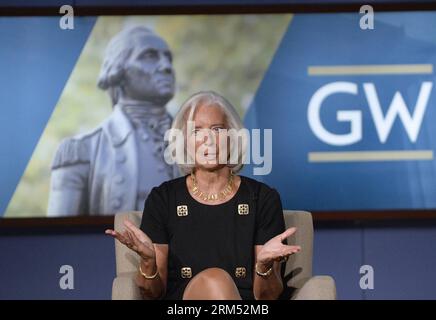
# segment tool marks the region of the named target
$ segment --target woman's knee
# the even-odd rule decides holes
[[[215,287],[222,287],[235,286],[234,282],[232,278],[228,272],[223,269],[215,267],[211,267],[213,268],[208,268],[198,273],[190,282],[187,286],[198,285],[211,289]]]
[[[195,276],[203,278],[203,280],[211,282],[225,283],[226,282],[233,282],[233,280],[229,273],[225,270],[221,268],[215,267],[211,267],[213,268],[208,268],[202,271]]]
[[[215,296],[215,298],[223,298],[227,297],[230,299],[238,299],[239,295],[236,285],[229,273],[223,269],[215,267],[209,268],[202,271],[195,276],[191,280],[188,284],[185,290],[185,297],[193,295],[195,296],[201,292],[202,295],[208,295]]]

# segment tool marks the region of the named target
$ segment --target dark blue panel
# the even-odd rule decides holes
[[[358,228],[340,229],[317,228],[315,232],[313,275],[329,275],[335,278],[339,299],[360,299],[364,296],[368,299],[436,299],[436,276],[433,270],[436,263],[436,252],[433,245],[436,241],[436,227],[418,228],[389,228],[367,229],[365,233],[365,243],[366,252],[363,258],[362,230]],[[0,236],[0,248],[2,255],[0,262],[0,299],[110,299],[112,282],[115,275],[114,241],[98,233],[20,236]],[[65,291],[59,288],[59,267],[64,264],[73,265],[75,272],[75,290]],[[362,264],[371,264],[375,270],[375,289],[362,292],[359,286],[360,275],[359,270]]]
[[[115,273],[114,240],[102,234],[65,234],[61,235],[19,236],[0,236],[0,252],[2,253],[0,261],[0,299],[110,299],[112,283]],[[74,269],[74,278],[75,286],[73,290],[62,290],[59,286],[59,280],[62,275],[58,271],[62,265],[71,265]]]
[[[347,229],[329,229],[319,228],[315,230],[313,273],[315,275],[328,275],[333,277],[336,283],[338,299],[346,300],[353,299],[362,299],[362,292],[359,286],[359,278],[360,280],[359,270],[362,263],[362,244],[361,229],[357,228]]]
[[[436,239],[436,230],[434,226],[409,227],[405,226],[401,228],[380,228],[366,229],[364,235],[365,253],[364,262],[374,267],[374,290],[365,290],[365,294],[368,299],[436,299],[436,276],[435,272],[436,260],[436,251],[435,247]]]

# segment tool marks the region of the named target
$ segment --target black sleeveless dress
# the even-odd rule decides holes
[[[217,205],[209,205],[198,202],[189,193],[184,176],[163,183],[159,186],[152,189],[145,202],[141,226],[141,230],[151,238],[153,243],[169,245],[167,290],[164,299],[178,300],[182,298],[184,290],[190,279],[206,268],[217,267],[224,269],[231,275],[237,286],[242,299],[253,299],[254,246],[263,244],[286,229],[280,197],[277,191],[263,183],[241,175],[241,183],[235,195],[227,202]],[[284,263],[280,274],[284,276]]]

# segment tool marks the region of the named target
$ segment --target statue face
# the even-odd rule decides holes
[[[125,65],[124,80],[122,87],[126,98],[137,100],[144,100],[153,102],[164,105],[174,96],[175,86],[175,75],[172,64],[172,55],[169,48],[163,39],[155,35],[142,35],[134,40],[135,42],[131,55]]]

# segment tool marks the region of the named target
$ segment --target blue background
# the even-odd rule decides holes
[[[42,19],[37,17],[1,17],[0,22],[0,41],[1,45],[0,58],[2,69],[0,75],[0,103],[2,110],[0,121],[1,134],[0,139],[0,175],[2,180],[0,184],[0,213],[3,214],[28,163],[35,147],[47,123],[65,85],[70,75],[95,22],[95,17],[76,17],[74,30],[62,30],[59,26],[59,17],[46,17]]]
[[[378,137],[363,88],[363,83],[374,83],[384,116],[396,91],[400,91],[411,114],[414,110],[422,82],[435,80],[435,74],[423,75],[317,76],[308,76],[308,66],[393,64],[436,64],[436,38],[420,39],[411,36],[405,28],[412,29],[411,24],[418,25],[417,29],[424,33],[436,34],[436,12],[405,12],[399,13],[375,13],[375,30],[362,31],[359,27],[360,16],[353,13],[341,14],[299,14],[295,15],[257,92],[246,120],[246,128],[273,128],[273,171],[267,176],[256,176],[280,190],[285,207],[318,211],[327,210],[436,209],[436,160],[429,161],[409,161],[314,163],[308,163],[308,153],[314,151],[419,150],[434,150],[436,145],[436,95],[433,86],[417,140],[414,144],[409,140],[402,122],[397,116],[386,142],[382,144]],[[331,146],[317,138],[309,127],[307,112],[309,102],[315,91],[325,85],[337,81],[347,81],[358,85],[358,95],[333,94],[322,103],[320,115],[325,130],[338,134],[349,133],[349,123],[341,123],[336,120],[337,110],[358,110],[362,112],[362,141],[346,146]],[[253,166],[248,166],[245,173],[250,174]],[[389,24],[384,20],[396,21],[397,25]]]

